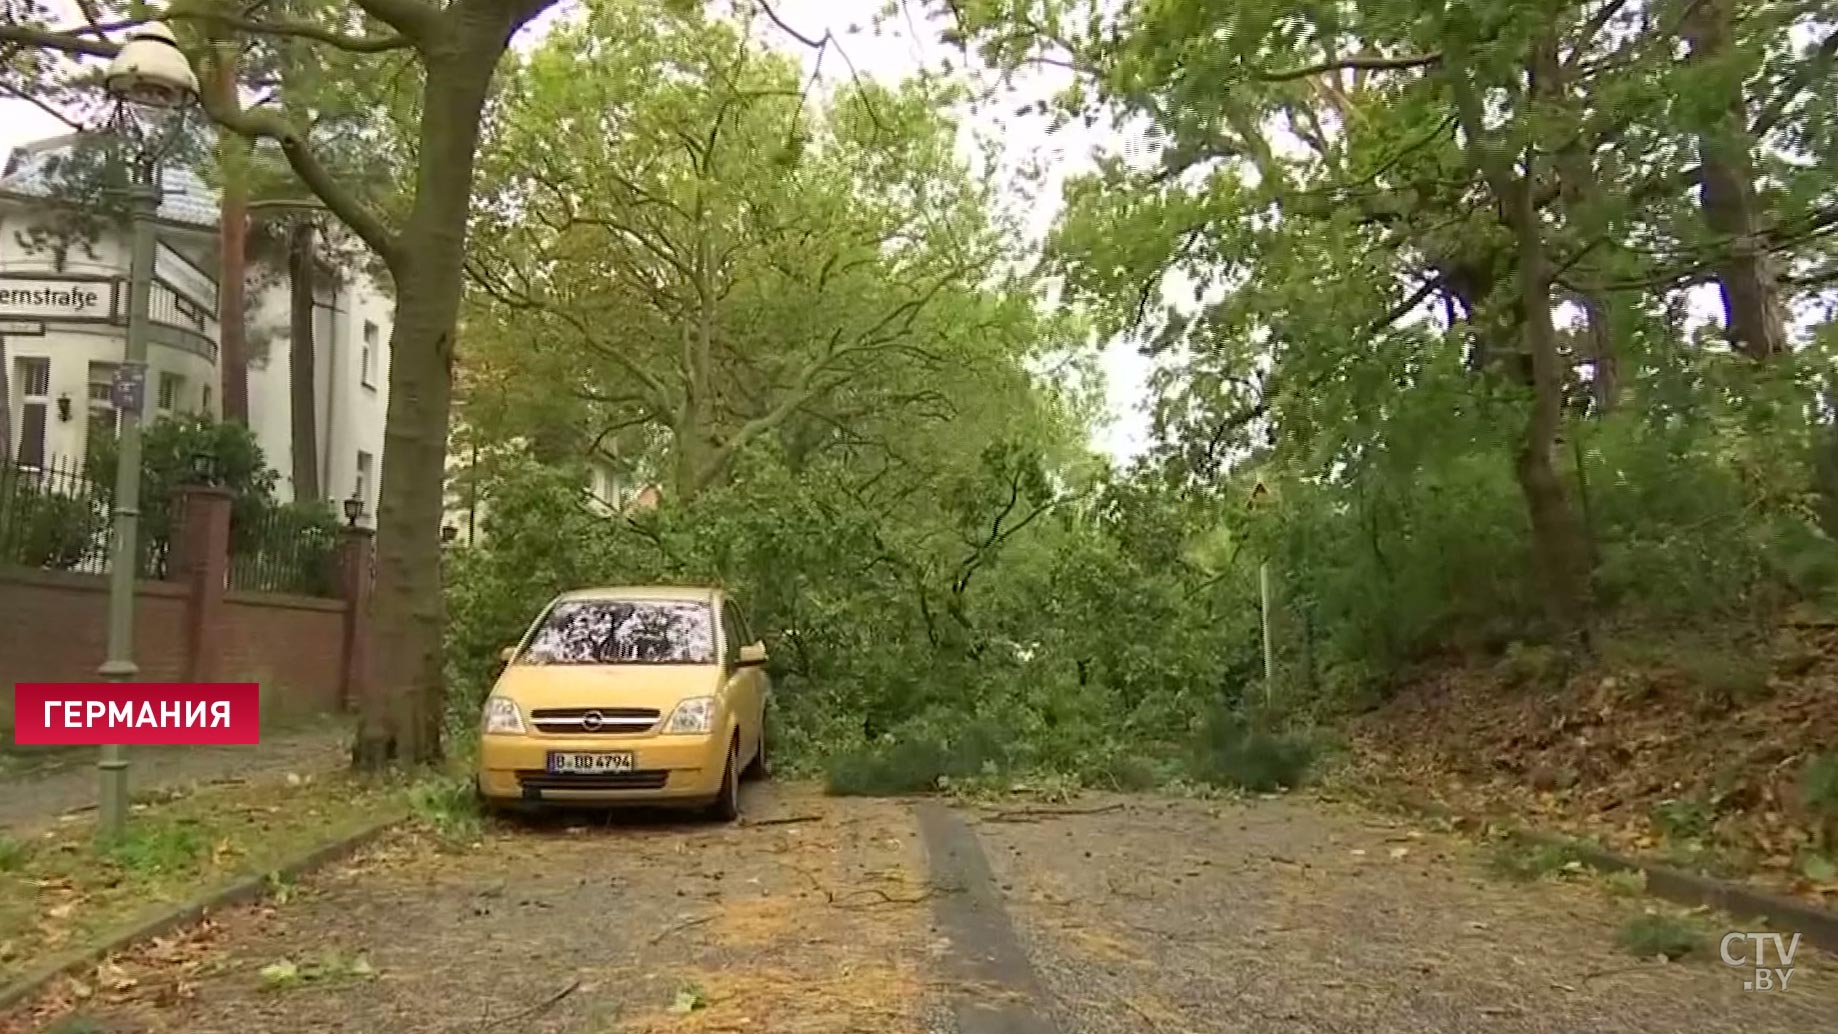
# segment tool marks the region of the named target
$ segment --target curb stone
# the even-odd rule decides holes
[[[62,976],[89,967],[133,945],[199,922],[213,912],[262,898],[270,891],[272,878],[293,879],[344,858],[380,838],[407,818],[407,812],[398,812],[368,824],[260,874],[246,876],[150,917],[129,923],[104,936],[101,941],[61,953],[0,989],[0,1013],[9,1010],[41,993],[49,983]]]
[[[1743,885],[1612,852],[1576,838],[1536,831],[1508,822],[1462,814],[1441,804],[1407,797],[1393,797],[1389,803],[1420,814],[1449,821],[1460,830],[1483,833],[1488,826],[1500,828],[1510,837],[1523,843],[1563,848],[1587,865],[1604,872],[1642,872],[1648,895],[1689,907],[1710,907],[1740,919],[1755,920],[1789,932],[1802,934],[1807,942],[1825,951],[1838,954],[1838,912],[1764,892]]]

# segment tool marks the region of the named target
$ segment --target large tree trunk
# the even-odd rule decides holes
[[[250,145],[238,134],[223,130],[219,142],[219,165],[222,173],[219,238],[219,300],[220,394],[223,419],[245,425],[248,421],[247,353],[246,344],[246,260],[248,221],[248,184]],[[232,109],[241,110],[237,91],[237,65],[233,43],[219,44],[207,87],[216,93],[218,103]]]
[[[442,515],[446,446],[452,395],[452,364],[462,287],[468,212],[482,112],[494,70],[509,37],[508,14],[492,18],[475,15],[456,26],[446,46],[430,49],[425,75],[415,198],[392,269],[398,298],[390,350],[388,407],[378,514],[377,579],[374,600],[377,650],[361,700],[353,765],[372,771],[395,762],[424,763],[439,760],[445,699],[439,527]]]
[[[315,252],[316,227],[310,220],[302,218],[290,228],[288,242],[288,263],[290,294],[290,405],[292,482],[295,500],[313,500],[322,497],[318,476],[318,454],[316,428],[316,354],[317,336],[315,332],[317,266]]]
[[[1753,140],[1749,132],[1741,79],[1722,67],[1734,57],[1735,0],[1696,0],[1683,22],[1691,64],[1720,69],[1709,76],[1727,84],[1718,89],[1713,118],[1697,135],[1700,164],[1700,206],[1720,257],[1715,265],[1725,314],[1725,331],[1732,347],[1760,361],[1787,351],[1786,330],[1777,272],[1762,237],[1763,217],[1754,187]]]
[[[1565,371],[1552,314],[1552,270],[1541,217],[1535,201],[1536,169],[1530,166],[1523,175],[1495,172],[1504,216],[1514,233],[1523,341],[1529,359],[1532,400],[1524,438],[1515,458],[1515,473],[1527,503],[1532,530],[1534,562],[1541,585],[1544,608],[1553,631],[1569,640],[1581,639],[1586,646],[1589,627],[1589,543],[1557,471],[1553,455],[1563,423],[1563,387]],[[1531,59],[1533,95],[1549,101],[1557,89],[1557,41],[1548,34],[1536,42]],[[1528,151],[1527,166],[1535,162]]]

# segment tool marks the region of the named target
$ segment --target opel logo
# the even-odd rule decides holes
[[[604,723],[604,716],[598,710],[591,710],[582,715],[581,722],[583,729],[590,732],[598,731]]]

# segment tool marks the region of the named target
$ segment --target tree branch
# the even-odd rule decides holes
[[[369,16],[391,27],[417,45],[428,41],[441,32],[443,15],[440,9],[418,0],[352,0]]]
[[[175,20],[188,19],[212,22],[237,31],[258,35],[289,37],[316,42],[347,52],[361,54],[380,53],[414,46],[414,41],[400,33],[377,35],[352,35],[306,21],[254,19],[213,10],[196,12],[176,11],[168,16]]]
[[[1787,81],[1756,117],[1750,128],[1751,135],[1758,140],[1774,129],[1785,115],[1787,109],[1798,95],[1814,85],[1831,71],[1838,58],[1838,29],[1827,35],[1806,61],[1797,74]]]
[[[398,237],[380,216],[336,178],[318,159],[301,133],[275,112],[265,110],[237,111],[206,93],[203,102],[212,119],[233,132],[251,139],[270,139],[277,142],[292,168],[306,186],[325,204],[326,208],[374,251],[392,269],[401,257]]]
[[[93,39],[82,36],[28,26],[12,25],[0,25],[0,42],[52,50],[76,56],[112,57],[119,52],[119,45],[105,39]]]
[[[1423,67],[1437,64],[1443,59],[1440,51],[1426,54],[1395,57],[1376,55],[1356,55],[1287,70],[1258,73],[1254,78],[1266,82],[1282,82],[1311,77],[1329,72],[1349,70],[1399,70]]]

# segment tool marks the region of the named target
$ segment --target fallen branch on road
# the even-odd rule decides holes
[[[823,816],[814,814],[792,816],[759,820],[742,820],[741,825],[746,828],[762,827],[780,825],[785,825],[822,820]]]
[[[930,899],[938,888],[929,889],[917,895],[908,897],[896,897],[876,888],[859,888],[832,897],[829,903],[834,907],[850,909],[864,909],[886,904],[916,904]],[[848,900],[864,894],[876,895],[879,900],[857,902]]]
[[[715,913],[681,922],[668,927],[651,938],[650,943],[656,945],[672,934],[711,922],[718,917]]]
[[[1121,810],[1125,805],[1120,802],[1092,808],[1049,808],[1000,811],[983,817],[983,821],[994,822],[1033,822],[1050,818],[1101,814]]]
[[[577,976],[572,982],[545,1000],[525,1009],[494,1020],[489,1020],[481,1023],[480,1028],[485,1029],[511,1022],[529,1018],[547,1011],[577,991],[582,985],[582,979]]]

